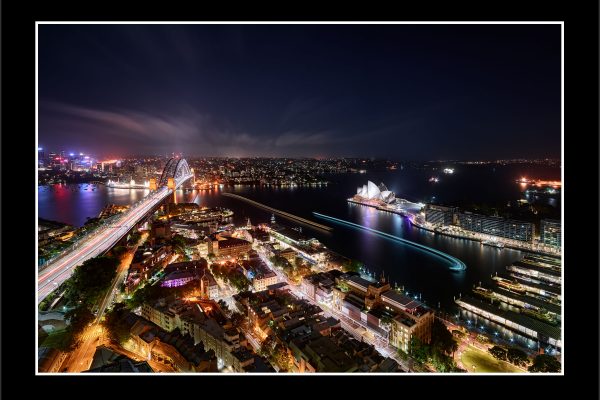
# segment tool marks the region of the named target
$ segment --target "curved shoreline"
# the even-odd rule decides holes
[[[420,229],[444,236],[478,242],[482,243],[482,239],[466,235],[448,233],[435,229],[429,228],[415,221],[414,215],[410,213],[399,210],[394,210],[379,206],[364,203],[347,198],[347,202],[366,207],[374,208],[380,211],[388,212],[409,218],[411,225]],[[538,249],[532,249],[508,243],[504,243],[505,248],[525,252],[554,257],[561,257],[561,254],[558,254]]]
[[[332,217],[315,212],[312,212],[315,216],[335,222],[371,232],[389,239],[401,242],[410,246],[415,247],[420,250],[429,253],[434,256],[442,259],[451,264],[450,269],[456,271],[462,271],[466,270],[466,264],[457,258],[433,248],[396,236],[377,230],[370,228],[351,222]]]

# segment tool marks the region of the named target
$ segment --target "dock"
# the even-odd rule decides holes
[[[311,227],[331,232],[332,228],[298,216],[276,209],[255,201],[239,195],[231,193],[221,193],[221,195],[228,197],[234,198],[248,203],[255,206],[266,210],[290,220],[304,224]]]

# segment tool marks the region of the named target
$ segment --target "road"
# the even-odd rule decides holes
[[[94,324],[87,327],[80,336],[80,344],[64,361],[61,371],[68,372],[80,372],[88,370],[92,361],[96,350],[96,346],[100,343],[103,332],[103,328],[99,324]]]
[[[103,314],[110,305],[116,293],[118,286],[126,276],[130,264],[137,248],[137,244],[134,249],[129,251],[123,258],[117,270],[117,274],[105,295],[100,302],[96,318],[91,326],[87,327],[80,336],[80,343],[65,361],[63,368],[67,367],[67,372],[79,372],[87,370],[91,364],[97,347],[105,341],[101,340],[103,332],[103,328],[100,324]]]
[[[238,308],[233,299],[233,295],[239,291],[233,289],[229,284],[225,283],[222,279],[212,272],[212,270],[209,265],[209,270],[215,279],[219,288],[219,296],[213,300],[218,301],[223,300],[227,305],[230,311],[235,312],[241,312]]]
[[[165,197],[169,194],[170,190],[166,188],[161,188],[155,193],[145,198],[142,202],[135,205],[113,224],[103,228],[98,231],[93,233],[90,238],[79,244],[77,248],[66,256],[61,258],[38,273],[38,304],[52,291],[70,277],[74,268],[82,263],[86,260],[99,255],[103,253],[109,249],[124,235],[148,212]]]
[[[136,204],[113,223],[99,229],[91,234],[89,238],[83,239],[72,252],[56,260],[38,273],[38,304],[48,296],[55,288],[59,286],[72,275],[74,268],[88,259],[101,255],[117,243],[133,226],[166,197],[173,192],[169,188],[162,187]],[[182,177],[178,182],[177,186],[189,179],[192,175]]]
[[[113,351],[120,354],[125,356],[133,360],[138,362],[145,361],[150,365],[154,372],[164,372],[168,373],[177,372],[174,368],[168,365],[158,362],[154,360],[148,360],[134,352],[128,350],[108,341],[101,344]]]
[[[145,241],[148,235],[147,233],[144,233],[134,248],[127,253],[122,259],[120,264],[117,269],[117,273],[109,289],[101,301],[98,310],[95,322],[97,325],[102,319],[103,315],[107,308],[111,305],[116,294],[117,294],[119,285],[124,281],[127,275],[129,267],[139,245]]]

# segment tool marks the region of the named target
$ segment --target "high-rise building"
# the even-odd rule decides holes
[[[503,237],[509,239],[530,242],[533,240],[534,231],[534,225],[528,222],[481,215],[468,212],[462,212],[457,214],[457,219],[458,225],[464,229],[489,235]]]
[[[453,207],[448,207],[433,205],[428,205],[425,210],[425,220],[430,223],[434,225],[438,225],[445,226],[454,224],[456,221],[456,217],[457,209]]]
[[[45,160],[45,153],[43,149],[44,148],[38,147],[38,167],[43,167],[46,165]]]
[[[66,161],[61,155],[54,152],[50,152],[48,156],[46,164],[47,167],[50,167],[54,169],[61,169],[65,165]],[[64,159],[64,164],[63,162]]]
[[[558,248],[561,248],[561,221],[557,220],[545,219],[541,221],[540,228],[540,240],[543,244],[551,246]]]

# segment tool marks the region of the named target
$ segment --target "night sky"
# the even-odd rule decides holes
[[[65,25],[39,25],[39,145],[49,150],[82,151],[102,157],[182,152],[186,156],[384,157],[401,160],[532,158],[560,157],[560,45],[560,25]]]

